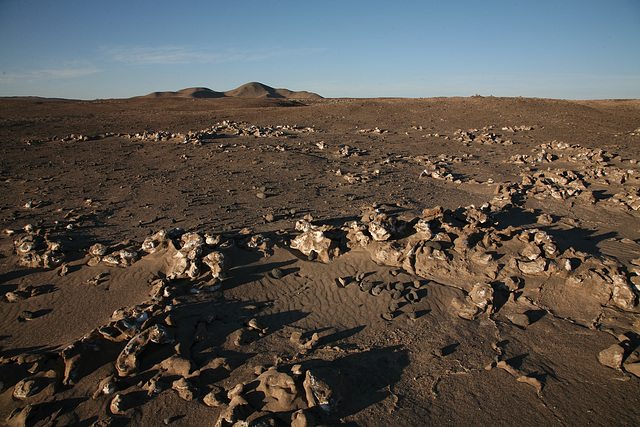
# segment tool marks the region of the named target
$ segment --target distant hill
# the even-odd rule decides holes
[[[147,95],[144,97],[155,98],[170,98],[174,97],[189,98],[219,98],[227,96],[224,93],[211,90],[212,89],[201,87],[197,87],[195,88],[189,88],[180,90],[175,92],[171,91],[159,92],[154,92]]]
[[[153,92],[143,97],[148,98],[216,98],[229,97],[252,98],[271,98],[294,99],[322,99],[321,96],[315,93],[304,91],[292,91],[288,89],[276,89],[258,82],[252,82],[229,91],[221,92],[202,87],[188,88],[177,91]]]
[[[286,89],[276,89],[258,82],[251,82],[232,90],[223,93],[227,96],[233,97],[256,98],[277,98],[300,99],[315,99],[322,98],[320,95],[305,91],[293,91]]]

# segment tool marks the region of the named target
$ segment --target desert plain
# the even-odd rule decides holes
[[[0,234],[0,421],[9,425],[153,426],[270,425],[638,425],[640,417],[640,100],[579,101],[498,97],[331,99],[252,84],[224,93],[199,89],[158,93],[128,99],[80,100],[25,98],[0,98]]]

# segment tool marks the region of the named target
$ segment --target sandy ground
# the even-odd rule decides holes
[[[0,98],[1,181],[0,292],[0,419],[10,425],[415,425],[636,425],[640,419],[640,195],[640,101],[570,101],[515,98],[353,99],[144,99],[75,101],[30,98]]]

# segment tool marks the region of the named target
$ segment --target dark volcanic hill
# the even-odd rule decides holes
[[[216,91],[206,88],[200,87],[183,89],[175,92],[171,91],[159,92],[153,92],[143,97],[150,98],[217,98],[228,97],[251,98],[271,98],[294,99],[321,99],[322,97],[315,93],[304,91],[292,91],[288,89],[276,89],[258,82],[251,82],[235,89],[223,92]]]

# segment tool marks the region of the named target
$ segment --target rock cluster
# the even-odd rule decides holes
[[[226,263],[225,255],[217,249],[228,246],[229,242],[221,243],[220,237],[198,232],[186,232],[181,229],[177,228],[168,232],[161,230],[146,238],[141,245],[130,241],[126,241],[114,246],[107,246],[97,243],[91,246],[88,251],[91,257],[87,263],[91,266],[102,264],[125,267],[132,265],[142,257],[162,251],[168,268],[164,272],[167,282],[179,279],[208,279],[208,288],[215,288],[220,280],[225,277]],[[157,290],[161,294],[164,290]],[[199,291],[193,288],[194,293]],[[247,245],[251,245],[250,241]]]
[[[86,373],[86,367],[91,359],[91,353],[103,350],[111,345],[124,345],[115,361],[114,373],[101,381],[93,397],[108,396],[110,412],[115,415],[123,415],[136,405],[126,393],[118,393],[118,378],[126,378],[137,374],[140,367],[140,358],[150,344],[167,345],[174,343],[173,332],[176,325],[171,319],[171,314],[178,303],[174,297],[186,291],[191,293],[218,289],[226,271],[225,257],[220,251],[211,250],[221,248],[218,238],[193,232],[189,233],[177,229],[167,233],[161,231],[149,237],[136,252],[143,256],[155,254],[166,259],[167,271],[158,273],[165,277],[151,282],[150,300],[142,304],[116,310],[107,324],[93,330],[58,353],[39,355],[23,355],[1,361],[0,368],[7,366],[28,364],[31,375],[12,382],[3,377],[0,382],[6,387],[14,386],[14,398],[26,399],[47,389],[55,390],[59,385],[74,386]],[[151,379],[147,387],[151,396],[163,390],[163,376],[181,375],[181,379],[174,381],[172,387],[184,399],[191,400],[197,397],[197,392],[189,383],[199,375],[193,372],[193,364],[188,357],[184,357],[180,348],[176,346],[176,353],[159,362],[160,375]],[[103,262],[111,256],[119,261],[106,264],[113,266],[129,265],[139,258],[122,257],[122,249],[114,251],[102,244],[95,244],[89,249],[90,261],[98,259]],[[225,359],[218,358],[210,361],[200,369],[230,369]],[[10,293],[18,299],[29,296],[26,289]],[[198,268],[202,268],[202,274],[189,274]],[[184,281],[193,284],[185,290]],[[196,331],[196,335],[203,333]]]
[[[46,229],[38,229],[28,224],[24,229],[25,233],[14,240],[14,248],[20,264],[26,267],[36,268],[37,267],[43,267],[47,269],[54,269],[62,265],[65,259],[62,243],[52,238]]]
[[[610,368],[624,371],[640,377],[640,337],[636,334],[628,333],[618,336],[619,342],[601,351],[598,355],[598,360],[601,364]]]
[[[454,138],[466,145],[468,145],[473,142],[488,145],[494,144],[509,145],[513,145],[513,140],[503,140],[501,136],[489,131],[489,128],[482,128],[483,132],[478,135],[478,129],[472,129],[465,131],[460,129],[454,132]]]
[[[0,361],[0,382],[3,388],[13,387],[13,398],[27,401],[45,390],[52,395],[62,386],[73,387],[87,374],[93,354],[116,346],[120,348],[112,373],[99,380],[92,399],[106,399],[108,411],[112,416],[128,416],[137,405],[127,381],[150,368],[140,364],[150,345],[156,348],[174,346],[174,352],[163,351],[163,355],[150,370],[158,373],[139,386],[151,397],[171,389],[186,401],[200,401],[206,405],[219,407],[221,411],[217,425],[228,425],[243,420],[248,422],[289,419],[293,426],[314,425],[310,409],[317,408],[325,412],[331,412],[340,400],[339,386],[333,387],[333,381],[340,375],[317,368],[306,368],[296,364],[291,374],[273,368],[259,368],[255,379],[237,385],[223,393],[220,388],[208,382],[212,370],[233,370],[225,357],[195,358],[176,336],[179,326],[173,313],[180,309],[180,294],[218,290],[227,272],[227,257],[223,252],[235,243],[208,234],[175,229],[168,232],[161,230],[150,236],[139,246],[130,241],[111,247],[98,243],[89,247],[89,265],[105,264],[111,267],[127,267],[149,256],[164,260],[164,269],[158,272],[159,278],[150,281],[150,299],[144,303],[116,310],[108,323],[91,331],[59,352],[36,355],[22,355]],[[271,246],[269,240],[261,235],[239,234],[236,238],[238,247],[266,253]],[[237,346],[242,345],[250,331],[262,335],[268,330],[253,317],[230,338]],[[197,322],[193,336],[189,340],[192,344],[207,340],[207,327],[218,319],[214,314]],[[319,338],[316,333],[309,339],[293,334],[290,342],[303,352],[313,350]],[[8,422],[26,422],[31,413],[29,405],[11,414]],[[17,372],[14,366],[28,366],[29,375],[6,377],[5,372]],[[311,251],[321,258],[328,254],[327,248],[314,246],[312,241]],[[13,291],[16,300],[30,296],[32,289]],[[307,232],[315,228],[307,224]]]
[[[375,209],[366,210],[361,221],[348,222],[338,234],[334,228],[329,236],[328,229],[305,222],[299,223],[298,231],[303,231],[291,242],[291,247],[308,255],[314,252],[322,262],[327,262],[342,248],[364,248],[369,252],[373,261],[382,265],[402,268],[411,274],[462,289],[467,297],[452,302],[452,306],[462,318],[472,319],[483,313],[490,313],[494,293],[504,294],[505,298],[518,289],[519,284],[526,280],[562,282],[566,288],[588,296],[604,306],[609,305],[625,310],[632,310],[637,305],[637,296],[624,265],[614,260],[595,257],[571,248],[561,248],[546,231],[530,227],[514,227],[500,228],[492,219],[504,207],[487,204],[479,208],[472,206],[451,211],[440,208],[425,209],[423,216],[409,221],[402,221]]]
[[[378,127],[374,127],[376,128],[359,129],[358,133],[369,134],[367,133],[380,134],[384,134],[389,132],[389,131],[381,129]]]
[[[341,400],[340,385],[340,372],[333,370],[311,368],[306,370],[302,365],[294,365],[289,372],[279,370],[275,367],[255,367],[257,378],[236,385],[225,393],[215,389],[203,398],[205,405],[221,407],[222,411],[215,425],[220,426],[235,425],[244,421],[244,425],[270,425],[278,419],[285,420],[293,426],[310,426],[315,425],[311,409],[318,408],[327,413],[332,412]]]
[[[299,134],[310,133],[317,132],[313,126],[288,125],[262,126],[253,125],[246,123],[225,120],[206,129],[184,133],[174,133],[162,130],[137,132],[131,133],[113,133],[109,132],[95,135],[80,135],[72,134],[61,137],[55,136],[48,141],[74,142],[82,142],[99,140],[111,137],[122,137],[144,141],[156,142],[171,141],[176,141],[184,143],[189,143],[200,144],[206,141],[210,141],[221,135],[228,136],[281,137],[279,138],[294,137]],[[24,141],[28,144],[37,143],[47,141],[45,140],[31,140]]]
[[[551,198],[560,199],[577,198],[592,203],[597,203],[589,187],[596,185],[626,185],[625,190],[611,196],[603,195],[600,200],[608,203],[612,203],[623,208],[635,210],[640,209],[640,196],[633,186],[640,183],[640,171],[634,167],[624,169],[611,165],[610,161],[615,158],[620,161],[619,157],[602,150],[596,150],[571,145],[556,141],[546,144],[541,144],[536,156],[522,155],[515,155],[509,161],[518,164],[530,164],[567,162],[580,164],[579,172],[560,167],[553,169],[549,168],[545,171],[540,170],[532,173],[522,172],[522,189],[532,196],[540,199]]]
[[[638,184],[638,170],[618,168],[608,164],[614,156],[602,150],[591,150],[554,141],[536,148],[534,155],[514,155],[508,162],[525,166],[521,182],[496,184],[492,200],[479,207],[472,205],[451,210],[436,206],[411,219],[401,219],[377,206],[364,208],[360,218],[338,226],[313,223],[312,217],[297,221],[289,247],[310,259],[328,263],[349,250],[366,251],[374,262],[456,289],[457,296],[447,301],[452,315],[468,321],[499,315],[501,304],[521,298],[525,285],[561,289],[564,296],[580,295],[583,300],[624,313],[635,310],[638,302],[637,270],[630,270],[614,259],[587,254],[570,247],[562,247],[547,227],[555,221],[548,212],[538,216],[539,226],[502,226],[499,215],[517,214],[509,209],[519,197],[593,203],[608,202],[632,211],[640,210],[640,196],[634,186],[596,201],[591,188],[598,184]],[[23,355],[3,360],[0,368],[25,367],[30,375],[0,381],[1,387],[13,387],[13,398],[22,401],[62,385],[72,388],[85,374],[85,364],[93,353],[114,345],[118,349],[112,372],[98,383],[93,398],[106,400],[108,411],[115,416],[126,416],[136,404],[133,393],[126,391],[123,383],[135,377],[143,369],[141,361],[151,348],[162,348],[153,367],[145,366],[143,370],[158,372],[139,386],[151,397],[165,391],[176,394],[186,401],[198,401],[221,410],[217,425],[268,425],[276,419],[297,425],[312,425],[311,408],[332,412],[341,399],[339,373],[306,366],[256,368],[255,378],[224,390],[206,378],[206,371],[232,370],[227,358],[214,356],[197,360],[186,344],[203,343],[217,320],[216,313],[189,322],[189,339],[181,341],[174,336],[183,326],[175,314],[180,308],[180,295],[218,291],[228,274],[228,249],[233,246],[270,255],[274,243],[264,236],[248,232],[226,242],[218,235],[176,229],[169,231],[160,230],[139,243],[127,241],[111,246],[97,243],[88,248],[88,266],[129,267],[147,257],[157,257],[163,264],[150,284],[149,301],[114,311],[109,321],[55,354]],[[382,283],[369,282],[362,272],[335,278],[337,287],[355,286],[373,298],[385,293],[391,296],[388,310],[381,317],[391,322],[403,309],[413,321],[418,316],[411,306],[423,295],[422,281]],[[315,129],[288,126],[262,127],[226,121],[205,130],[182,135],[158,132],[129,135],[137,139],[161,141],[177,138],[198,144],[221,135],[281,137]],[[63,247],[45,231],[28,227],[13,243],[22,266],[50,268],[64,267]],[[629,334],[597,355],[602,365],[640,376],[639,337]],[[401,158],[418,163],[425,170],[419,175],[461,184],[463,177],[454,177],[448,165],[473,159],[473,155],[443,156]],[[250,333],[262,337],[269,331],[259,319],[251,318],[226,339],[240,347]],[[456,132],[462,143],[511,144],[488,129]],[[490,367],[501,367],[521,382],[533,385],[540,394],[542,381],[500,360]],[[317,332],[306,339],[301,332],[294,332],[289,340],[300,354],[315,350],[319,339]],[[16,302],[37,294],[40,290],[30,287],[21,287],[4,295],[8,302]],[[520,313],[507,315],[509,322],[523,329],[529,327],[530,317]],[[335,154],[340,158],[363,155],[368,153],[343,144]],[[348,183],[367,181],[368,175],[338,172]],[[27,421],[29,408],[10,414],[11,422]],[[269,272],[274,280],[284,279],[286,272],[276,267]],[[577,171],[563,168],[561,162],[580,163],[583,167]],[[527,126],[501,129],[513,133],[533,129]],[[551,301],[545,308],[553,312],[563,302]],[[285,151],[280,145],[263,149]],[[256,197],[267,198],[263,187]],[[543,164],[554,167],[531,171]],[[99,275],[91,279],[95,284],[103,278]],[[377,128],[363,132],[385,133]],[[317,146],[321,151],[327,147],[322,141]]]
[[[295,125],[260,126],[239,122],[225,120],[210,127],[199,131],[191,131],[184,134],[174,134],[163,131],[151,132],[146,132],[126,135],[131,138],[135,138],[146,141],[165,141],[177,139],[185,143],[193,143],[198,144],[213,140],[220,136],[242,136],[265,137],[290,137],[298,134],[315,132],[315,128]]]
[[[333,258],[340,254],[340,250],[335,237],[336,230],[330,226],[316,226],[305,220],[299,220],[296,224],[295,229],[301,233],[291,242],[291,248],[299,251],[312,260],[316,258],[323,262],[327,263]]]

